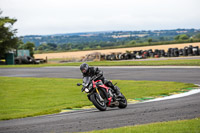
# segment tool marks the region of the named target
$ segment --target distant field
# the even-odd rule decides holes
[[[137,47],[125,48],[113,49],[99,50],[83,51],[69,52],[53,53],[36,54],[34,55],[36,59],[37,58],[41,58],[45,59],[47,57],[49,59],[56,59],[60,58],[58,59],[64,58],[62,59],[71,58],[81,58],[81,57],[91,53],[98,52],[102,53],[103,54],[109,54],[113,52],[122,52],[131,51],[144,50],[153,49],[151,50],[160,49],[164,49],[166,52],[168,49],[169,48],[185,48],[183,47],[191,45],[195,46],[199,46],[200,48],[200,43],[186,43],[182,44],[178,44],[162,45],[153,46]]]

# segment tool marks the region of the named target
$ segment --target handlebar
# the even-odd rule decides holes
[[[90,84],[93,80],[95,80],[103,75],[99,75],[95,76],[97,75],[93,76],[90,80]],[[82,93],[85,89],[85,88],[84,85],[81,89]],[[81,83],[77,83],[77,86],[81,86],[82,84]]]

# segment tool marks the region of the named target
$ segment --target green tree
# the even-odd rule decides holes
[[[15,34],[17,33],[17,30],[16,29],[12,29],[13,24],[18,20],[16,19],[12,19],[8,17],[5,17],[1,16],[2,15],[2,11],[0,9],[0,54],[0,58],[4,57],[5,53],[9,51],[17,48],[18,46],[18,39]]]
[[[137,41],[133,40],[129,42],[129,44],[134,45],[137,43],[135,42]]]
[[[180,35],[179,39],[182,40],[188,40],[189,38],[189,36],[185,34],[181,34],[183,35]]]
[[[57,46],[56,44],[52,43],[47,43],[47,45],[48,45],[50,50],[56,50]]]
[[[190,38],[189,41],[192,42],[195,40],[192,38]]]
[[[28,49],[30,52],[30,56],[33,57],[34,53],[35,44],[31,42],[27,42],[25,45],[25,49]]]
[[[198,35],[197,33],[194,37],[194,38],[199,39],[200,39],[200,32]]]
[[[185,34],[180,34],[182,35],[178,35],[173,38],[176,40],[188,40],[189,38],[189,36]]]
[[[174,37],[174,40],[179,40],[180,36],[181,35],[178,35]]]
[[[72,43],[68,43],[65,49],[66,50],[71,50],[72,48]]]
[[[72,43],[64,43],[66,44],[61,44],[57,46],[57,50],[65,51],[66,50],[71,50],[72,48]]]
[[[41,51],[48,51],[49,50],[49,46],[45,43],[44,43],[40,45],[39,45],[37,49]]]
[[[99,45],[95,47],[98,49],[101,49],[101,46]]]
[[[149,38],[148,41],[149,44],[151,44],[152,40],[152,38]]]

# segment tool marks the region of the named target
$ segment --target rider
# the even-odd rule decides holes
[[[111,81],[107,80],[103,77],[103,72],[97,68],[92,67],[88,67],[90,66],[86,63],[84,63],[80,65],[80,69],[83,75],[83,77],[90,76],[90,77],[94,77],[95,76],[99,78],[95,79],[96,81],[97,79],[100,80],[106,85],[114,90],[118,97],[121,97],[122,94],[120,92],[117,88],[115,88]]]

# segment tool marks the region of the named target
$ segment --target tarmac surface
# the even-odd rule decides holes
[[[143,124],[157,122],[177,120],[190,119],[200,117],[200,92],[192,95],[178,98],[159,101],[141,103],[133,104],[129,104],[126,109],[111,108],[106,111],[101,112],[96,109],[92,109],[77,111],[56,114],[25,118],[21,119],[8,120],[4,121],[0,121],[0,133],[13,133],[11,132],[19,133],[26,132],[30,133],[41,132],[59,132],[57,133],[66,132],[76,132],[96,130],[108,128],[113,128],[131,125]],[[103,70],[105,76],[107,79],[140,80],[168,81],[174,81],[190,83],[200,84],[200,67],[99,67]],[[45,77],[68,78],[80,78],[82,77],[78,67],[46,67],[44,68],[0,68],[0,76],[19,77]]]

